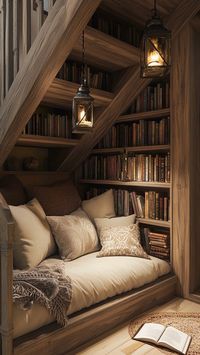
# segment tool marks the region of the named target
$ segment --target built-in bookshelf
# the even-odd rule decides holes
[[[146,249],[150,248],[146,244],[148,239],[155,238],[151,236],[163,229],[158,238],[167,238],[167,245],[164,241],[160,249],[155,246],[150,250],[150,254],[164,259],[169,260],[170,256],[170,238],[171,216],[170,200],[171,196],[170,127],[169,90],[169,80],[167,79],[162,82],[155,82],[145,89],[133,103],[127,112],[118,118],[115,123],[93,150],[89,158],[83,163],[80,182],[85,185],[86,193],[86,199],[95,196],[112,187],[114,193],[116,214],[120,216],[135,213],[140,224],[142,234],[146,233],[146,243],[144,238],[143,242]]]

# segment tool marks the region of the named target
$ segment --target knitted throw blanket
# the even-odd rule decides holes
[[[67,315],[67,311],[69,307],[71,301],[72,295],[72,284],[71,279],[67,276],[63,276],[63,272],[61,267],[55,265],[54,267],[48,268],[44,266],[35,267],[26,271],[14,270],[13,273],[13,299],[14,303],[18,304],[22,309],[26,310],[30,308],[34,302],[36,302],[43,306],[47,308],[51,315],[55,317],[58,323],[64,326],[66,325],[68,320]]]

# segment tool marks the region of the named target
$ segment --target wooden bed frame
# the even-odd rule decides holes
[[[62,354],[71,351],[91,339],[92,339],[126,320],[130,319],[139,314],[156,305],[164,303],[174,297],[176,293],[176,277],[171,274],[163,277],[154,282],[136,290],[121,295],[100,303],[85,310],[77,313],[70,317],[69,323],[66,328],[61,328],[55,323],[50,324],[35,331],[16,339],[13,339],[13,312],[12,289],[13,257],[13,252],[12,248],[13,244],[14,227],[14,222],[8,206],[2,195],[0,193],[0,255],[1,259],[0,282],[1,291],[0,295],[1,299],[1,324],[0,328],[1,338],[1,355],[9,355],[13,354],[18,355],[33,355],[39,352],[43,355],[49,355]],[[47,180],[43,178],[43,183]],[[37,183],[41,182],[41,178]],[[48,177],[48,182],[51,181]]]

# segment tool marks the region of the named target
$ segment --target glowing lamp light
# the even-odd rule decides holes
[[[165,75],[168,71],[170,67],[171,61],[171,57],[170,53],[171,47],[171,33],[163,25],[161,18],[158,16],[156,6],[156,0],[154,0],[154,4],[153,15],[150,21],[148,21],[145,27],[141,43],[141,53],[140,57],[141,65],[141,78],[148,78],[161,77]]]

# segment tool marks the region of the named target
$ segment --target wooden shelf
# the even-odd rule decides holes
[[[44,104],[48,104],[53,105],[57,107],[64,108],[64,109],[69,107],[72,103],[73,98],[75,95],[77,91],[80,86],[80,84],[75,83],[68,81],[56,78],[50,86],[43,99],[42,103]],[[97,106],[105,106],[109,104],[112,100],[114,98],[114,94],[110,92],[105,91],[91,88],[90,93],[91,91],[91,95],[94,99],[94,105]]]
[[[53,147],[62,148],[72,147],[77,145],[79,141],[78,139],[71,139],[54,137],[50,137],[33,135],[22,135],[18,140],[16,144],[19,146],[24,146],[41,147],[45,147],[49,148]]]
[[[169,184],[171,183],[153,182],[147,182],[129,181],[110,180],[100,180],[86,179],[82,179],[81,178],[80,183],[84,184],[103,185],[108,185],[125,186],[129,187],[130,186],[140,187],[147,188],[156,188],[169,189],[171,185]]]
[[[87,63],[90,65],[101,68],[101,70],[110,71],[114,71],[129,67],[139,63],[140,54],[140,50],[132,45],[129,44],[100,31],[89,26],[87,26],[84,33],[85,41],[85,45],[87,53]],[[80,38],[70,54],[70,59],[82,61],[82,39]]]
[[[170,145],[152,145],[150,146],[144,146],[128,147],[110,148],[99,148],[93,149],[92,154],[98,154],[115,153],[123,153],[124,151],[129,152],[150,152],[157,152],[166,151],[170,150]]]
[[[121,115],[116,121],[116,123],[128,122],[137,121],[145,119],[146,120],[150,119],[154,119],[167,116],[170,115],[170,108],[164,108],[164,109],[148,111],[144,112]]]
[[[156,220],[152,219],[138,218],[137,219],[138,221],[143,224],[156,226],[159,227],[163,227],[170,228],[171,224],[170,221]]]

